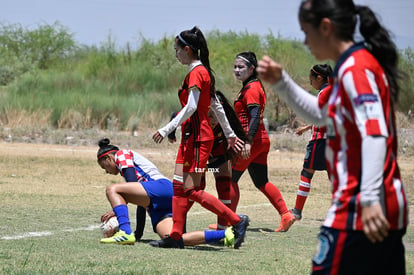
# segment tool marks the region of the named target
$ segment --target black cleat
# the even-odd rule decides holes
[[[157,240],[149,242],[150,245],[154,247],[167,248],[178,248],[183,249],[184,247],[184,243],[182,238],[181,238],[178,240],[172,239],[172,238],[168,236],[167,238],[159,240]]]
[[[249,225],[250,220],[248,216],[246,215],[239,215],[240,219],[241,219],[239,223],[233,226],[233,227],[235,238],[234,248],[237,249],[239,248],[244,241],[247,229],[247,228]]]

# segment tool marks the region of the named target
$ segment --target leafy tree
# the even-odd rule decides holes
[[[64,59],[74,52],[76,45],[73,36],[66,28],[58,22],[51,25],[46,24],[40,25],[35,29],[28,29],[19,24],[4,24],[0,25],[0,81],[2,84],[19,75],[34,68],[43,70],[48,68],[53,64]],[[8,79],[1,79],[6,77]]]

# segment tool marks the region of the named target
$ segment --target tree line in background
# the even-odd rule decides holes
[[[35,127],[50,127],[79,129],[97,127],[101,129],[133,130],[139,126],[156,127],[168,120],[170,113],[180,108],[177,96],[177,90],[188,69],[176,60],[173,45],[174,37],[165,37],[155,42],[142,38],[135,50],[128,43],[120,48],[110,36],[98,46],[81,45],[75,41],[72,33],[64,26],[57,22],[52,25],[40,25],[35,29],[27,29],[18,24],[0,24],[0,124],[5,125],[20,125],[26,122]],[[222,32],[215,30],[206,33],[210,51],[211,64],[216,76],[216,87],[232,101],[240,88],[240,83],[234,79],[232,68],[235,55],[242,51],[254,51],[259,58],[266,53],[279,61],[294,79],[307,89],[311,88],[308,82],[309,68],[317,62],[300,41],[283,39],[270,33],[262,36],[245,32]],[[401,81],[401,90],[398,110],[409,116],[414,106],[414,54],[411,48],[400,50],[400,69],[406,75]],[[268,106],[265,114],[272,128],[284,124],[292,124],[295,120],[295,116],[274,94],[268,94]]]

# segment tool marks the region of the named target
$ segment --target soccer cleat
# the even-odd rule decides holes
[[[228,247],[234,247],[235,239],[234,232],[233,234],[233,229],[230,227],[228,227],[225,231],[224,245]]]
[[[134,245],[136,240],[134,235],[133,233],[129,234],[126,234],[124,231],[120,230],[111,237],[101,239],[100,242],[104,244],[115,244],[130,245]]]
[[[184,242],[182,238],[181,238],[178,240],[176,240],[168,236],[168,237],[163,239],[149,242],[150,245],[154,247],[167,248],[178,248],[183,249],[184,247]]]
[[[235,225],[233,225],[233,230],[235,237],[234,248],[237,249],[239,248],[244,241],[247,229],[247,228],[249,225],[250,220],[248,216],[246,215],[239,215],[240,219],[241,219],[239,223]]]
[[[291,209],[290,211],[294,216],[296,221],[302,220],[300,219],[302,218],[301,211],[295,208]]]
[[[277,232],[287,232],[291,226],[292,226],[295,221],[296,220],[294,215],[289,211],[288,212],[282,215],[281,217],[281,221],[279,227],[274,231]]]

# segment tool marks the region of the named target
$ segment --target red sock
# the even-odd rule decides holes
[[[230,208],[233,212],[237,212],[236,211],[238,204],[240,196],[240,192],[239,188],[238,183],[231,181],[230,190],[231,203]]]
[[[182,236],[184,229],[186,221],[186,216],[193,203],[189,201],[187,197],[185,196],[183,187],[183,183],[179,181],[174,179],[173,182],[174,195],[172,199],[173,227],[170,233],[170,237],[178,241]]]
[[[228,176],[217,176],[215,179],[216,185],[216,189],[218,194],[218,198],[225,206],[229,208],[231,207],[230,186],[231,182],[231,178]],[[217,223],[222,228],[226,227],[228,224],[226,220],[222,217],[218,216]]]
[[[202,190],[195,190],[194,188],[190,188],[186,190],[185,189],[185,193],[189,199],[198,202],[202,206],[215,214],[224,218],[232,225],[234,225],[240,222],[240,217],[230,209],[223,204],[222,202],[212,195]]]
[[[298,210],[302,211],[304,207],[305,202],[307,198],[311,188],[311,178],[301,175],[301,178],[297,193],[295,207]]]
[[[267,182],[264,186],[260,187],[260,191],[262,191],[266,196],[271,203],[276,209],[279,213],[281,215],[285,214],[288,210],[286,206],[285,202],[279,190],[276,186],[269,182]]]

